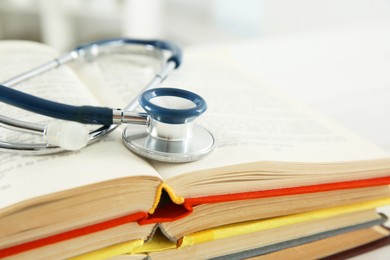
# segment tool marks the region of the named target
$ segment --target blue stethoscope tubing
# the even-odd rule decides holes
[[[31,95],[8,88],[18,83],[46,72],[59,67],[67,63],[75,60],[84,58],[88,60],[98,55],[101,48],[110,47],[120,47],[126,45],[142,45],[149,49],[162,48],[159,50],[166,50],[170,52],[170,55],[161,69],[154,77],[140,92],[150,89],[155,87],[163,81],[171,71],[180,66],[182,59],[182,52],[179,46],[171,42],[155,40],[150,41],[124,38],[114,38],[116,39],[101,40],[78,46],[71,51],[44,64],[15,76],[1,83],[3,96],[2,101],[9,104],[13,104],[13,96],[21,96],[14,102],[24,106],[23,99],[29,98],[34,99]],[[4,141],[0,141],[0,150],[13,153],[32,155],[42,155],[62,152],[66,150],[59,146],[46,143],[17,143]],[[47,129],[45,125],[23,121],[16,118],[11,118],[4,115],[0,115],[0,126],[13,130],[25,132],[32,134],[43,135]],[[107,111],[102,127],[90,132],[88,144],[95,142],[118,127],[118,125],[112,124],[105,124],[112,121],[108,117]],[[73,112],[81,108],[56,103],[49,101],[44,101],[41,107],[30,108],[44,111],[45,106],[50,106],[49,112],[43,112],[46,114],[59,110],[57,105],[68,110],[63,116],[75,118]],[[134,98],[126,107],[125,110],[134,110],[138,104],[138,99]],[[96,109],[92,108],[94,114],[96,114]],[[41,102],[33,102],[36,104]],[[92,121],[87,119],[86,121]]]
[[[132,127],[127,126],[122,135],[123,142],[132,152],[147,158],[160,161],[178,163],[199,160],[211,152],[215,144],[215,138],[207,129],[194,123],[194,119],[206,111],[207,106],[205,100],[195,93],[181,89],[169,88],[156,88],[168,75],[172,71],[180,66],[182,59],[182,51],[176,44],[167,41],[153,40],[142,40],[121,38],[98,41],[78,46],[70,52],[58,58],[12,78],[0,84],[0,102],[8,104],[31,112],[58,119],[61,123],[55,122],[44,125],[31,123],[0,115],[0,126],[7,128],[44,136],[46,143],[15,143],[0,141],[0,150],[10,152],[38,155],[55,153],[67,150],[77,150],[98,140],[115,129],[122,123],[132,124]],[[13,85],[58,67],[70,61],[80,58],[91,60],[101,52],[104,53],[104,47],[115,46],[119,47],[126,45],[141,45],[148,49],[154,49],[164,52],[170,52],[169,56],[161,55],[164,59],[162,67],[150,82],[140,90],[140,95],[132,100],[124,109],[115,109],[106,107],[88,106],[74,106],[40,98],[9,87]],[[155,104],[151,100],[155,97],[171,96],[188,100],[193,103],[191,107],[174,109]],[[85,128],[76,123],[101,125],[101,127],[88,133]],[[134,111],[139,104],[144,109],[145,113]],[[68,122],[73,120],[73,125]]]
[[[60,103],[34,96],[3,85],[0,85],[0,102],[8,104],[35,113],[58,119],[77,122],[86,124],[113,125],[113,108],[90,106],[74,106]],[[105,46],[126,45],[134,44],[148,46],[162,50],[166,50],[171,52],[171,56],[167,60],[167,64],[174,63],[175,70],[180,66],[182,59],[182,53],[180,48],[174,43],[166,41],[154,40],[150,41],[146,40],[138,40],[132,39],[120,38],[118,39],[111,39],[98,41],[78,46],[71,52],[73,56],[78,56],[83,52],[96,48]],[[157,74],[157,77],[162,77],[161,75]]]

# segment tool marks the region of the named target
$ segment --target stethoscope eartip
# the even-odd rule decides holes
[[[45,132],[45,136],[46,142],[50,145],[58,146],[66,150],[70,150],[72,151],[81,149],[86,146],[89,140],[89,132],[83,124],[69,121],[51,121],[47,126]]]

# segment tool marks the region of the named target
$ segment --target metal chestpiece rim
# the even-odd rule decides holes
[[[130,150],[141,156],[158,161],[178,163],[189,162],[198,160],[204,157],[212,151],[215,144],[215,140],[213,136],[208,130],[201,126],[197,125],[193,122],[195,118],[204,113],[207,108],[205,100],[198,95],[189,91],[179,89],[167,88],[160,88],[147,91],[140,96],[139,100],[140,104],[149,115],[150,117],[147,125],[132,125],[127,127],[123,133],[123,142]],[[159,106],[150,102],[150,99],[159,96],[171,96],[180,97],[189,100],[195,104],[195,107],[184,109],[171,109]]]

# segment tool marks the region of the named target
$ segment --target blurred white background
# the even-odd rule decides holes
[[[201,43],[219,42],[251,37],[265,37],[287,33],[315,31],[369,22],[390,22],[390,0],[384,0],[282,0],[129,0],[0,0],[0,39],[22,39],[42,41],[62,51],[69,49],[76,44],[105,37],[122,36],[148,38],[164,38],[177,41],[183,45],[191,45]]]

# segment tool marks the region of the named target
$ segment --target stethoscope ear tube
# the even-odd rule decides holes
[[[84,52],[95,47],[113,46],[134,45],[134,44],[150,46],[162,50],[168,50],[171,54],[167,61],[168,62],[174,61],[176,70],[181,64],[182,62],[182,51],[180,47],[174,43],[169,41],[155,40],[144,40],[124,38],[114,38],[112,39],[107,39],[84,44],[79,46],[74,49],[74,51],[79,52]]]

